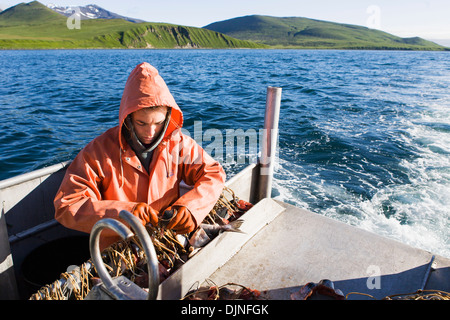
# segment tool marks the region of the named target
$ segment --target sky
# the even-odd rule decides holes
[[[302,0],[189,0],[168,0],[164,1],[146,0],[86,0],[40,0],[44,5],[53,4],[63,6],[83,6],[89,4],[95,4],[103,8],[118,14],[151,22],[164,22],[189,26],[202,27],[214,22],[247,15],[260,14],[281,17],[296,16],[342,23],[354,24],[382,30],[395,35],[403,37],[418,36],[442,44],[450,46],[450,0],[444,0]],[[27,0],[22,1],[12,0],[0,0],[0,9],[5,9],[21,2],[31,2]]]

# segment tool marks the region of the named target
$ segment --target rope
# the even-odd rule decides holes
[[[93,265],[89,259],[88,263],[83,264],[79,269],[75,269],[70,272],[62,273],[60,279],[41,288],[28,299],[32,300],[67,300],[71,299],[80,300],[84,299],[94,285],[94,279],[99,277]],[[126,241],[122,240],[113,244],[102,252],[102,255],[105,266],[112,277],[125,276],[134,282],[146,272],[146,259],[143,248],[136,236]],[[184,264],[189,259],[189,253],[176,237],[172,230],[161,229],[157,227],[148,226],[147,230],[151,238],[157,254],[158,261],[171,273],[180,265]],[[223,219],[218,214],[219,210],[227,209],[230,215],[240,211],[236,204],[238,199],[233,191],[225,186],[218,200],[203,222],[206,223],[215,224]]]
[[[380,300],[450,300],[450,293],[444,291],[438,290],[418,290],[418,291],[411,293],[402,294],[398,294],[387,296]],[[376,298],[369,294],[357,292],[351,292],[346,295],[346,299],[348,299],[348,296],[353,294],[367,296],[375,300],[377,300]]]
[[[75,269],[70,272],[61,273],[60,279],[39,289],[37,293],[33,294],[30,298],[30,300],[68,300],[72,293],[76,300],[81,300],[85,298],[89,291],[89,280],[90,274],[89,269],[92,264],[88,263],[84,263],[79,269]]]
[[[243,285],[231,282],[221,286],[217,286],[212,280],[206,278],[205,282],[209,285],[207,286],[189,290],[189,292],[180,300],[222,300],[220,299],[229,300],[260,300],[264,298],[260,297],[260,292],[256,290],[253,290]],[[237,289],[232,289],[233,286],[240,287]],[[198,281],[194,286],[197,285],[198,287]]]

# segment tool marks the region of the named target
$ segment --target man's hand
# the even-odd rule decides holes
[[[167,226],[167,229],[171,229],[175,231],[179,234],[184,234],[192,232],[196,229],[196,224],[195,220],[190,212],[187,207],[181,206],[173,206],[175,207],[170,207],[165,210],[169,210],[176,209],[177,213],[170,221]]]
[[[145,226],[150,223],[154,226],[156,226],[158,222],[158,212],[145,203],[139,203],[137,204],[136,204],[131,213],[135,216],[139,218],[144,226]]]

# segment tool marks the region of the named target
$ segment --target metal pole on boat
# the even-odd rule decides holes
[[[278,126],[280,110],[282,88],[269,86],[267,89],[266,104],[264,126],[263,134],[260,137],[261,152],[260,163],[260,168],[258,198],[260,200],[264,198],[270,198],[271,196],[272,185],[274,166],[276,157],[276,153],[278,138]]]

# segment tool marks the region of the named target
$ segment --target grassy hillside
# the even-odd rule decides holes
[[[213,23],[203,28],[207,29],[217,31],[239,39],[252,41],[276,47],[299,48],[322,48],[345,49],[391,49],[414,50],[445,50],[446,48],[429,41],[417,37],[409,38],[402,38],[377,30],[359,26],[329,22],[297,17],[287,17],[283,18],[267,16],[251,15]]]
[[[0,12],[0,49],[86,48],[260,48],[265,46],[263,45],[236,39],[217,32],[199,28],[157,23],[134,23],[119,19],[109,19],[81,20],[81,29],[68,29],[67,24],[67,18],[51,10],[37,1],[26,4],[24,3]]]
[[[5,10],[0,13],[0,27],[15,26],[24,25],[28,26],[32,26],[43,23],[56,21],[65,22],[66,19],[61,15],[55,12],[43,5],[36,1],[29,3],[22,3],[12,7]]]

